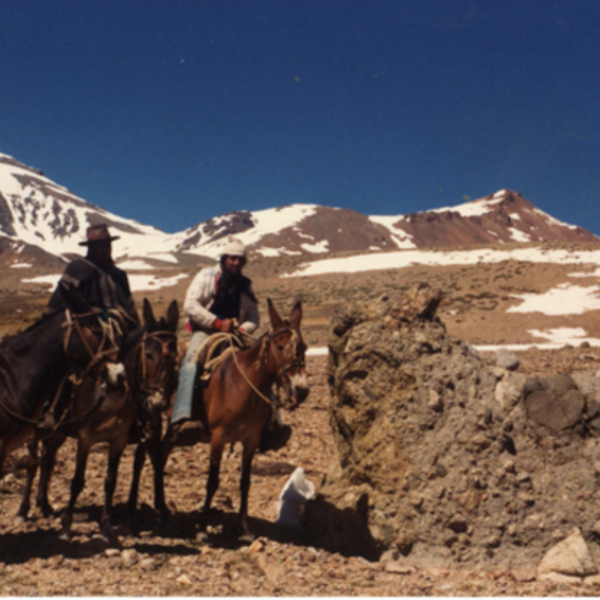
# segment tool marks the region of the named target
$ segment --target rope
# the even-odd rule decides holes
[[[250,380],[239,364],[237,356],[243,347],[244,342],[235,334],[221,333],[209,337],[200,348],[197,354],[197,359],[200,355],[200,351],[208,345],[207,354],[214,352],[220,343],[225,340],[229,342],[229,347],[222,354],[210,359],[205,363],[206,379],[210,378],[216,369],[227,357],[232,356],[234,362],[239,372],[252,390],[256,395],[272,407],[277,408],[284,407],[280,400],[274,401],[263,394]],[[291,341],[295,339],[294,334],[298,335],[291,327],[286,327],[265,335],[262,342],[261,356],[267,356],[271,339],[280,334],[288,331],[292,333],[292,337]],[[283,366],[276,354],[275,356],[279,369],[276,377],[282,374],[290,381],[287,371],[294,366],[294,362],[287,366]],[[240,334],[254,341],[253,337],[246,333],[237,331],[236,334]],[[236,340],[239,347],[234,347],[234,340]],[[211,338],[218,338],[212,341]],[[210,345],[207,343],[211,341]]]

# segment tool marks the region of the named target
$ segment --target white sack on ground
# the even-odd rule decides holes
[[[305,503],[315,495],[315,485],[306,478],[303,468],[298,467],[291,475],[281,493],[279,499],[279,504],[277,524],[286,527],[300,529],[304,512]]]

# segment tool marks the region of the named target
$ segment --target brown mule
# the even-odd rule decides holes
[[[44,404],[59,396],[67,383],[69,376],[76,376],[98,362],[118,355],[117,343],[101,320],[100,315],[92,310],[87,302],[71,284],[61,284],[60,289],[69,309],[48,315],[37,321],[26,330],[7,339],[0,344],[0,479],[5,455],[27,442],[33,435],[39,423]]]
[[[70,499],[63,515],[61,537],[68,539],[76,501],[84,485],[85,470],[90,449],[99,442],[107,442],[109,447],[108,467],[105,482],[105,500],[101,520],[102,531],[108,535],[112,533],[110,514],[120,459],[132,432],[142,416],[146,416],[151,406],[166,406],[175,385],[176,373],[178,308],[174,300],[169,307],[166,319],[155,320],[149,301],[144,300],[144,326],[128,334],[123,344],[123,362],[126,373],[125,385],[112,386],[107,380],[102,365],[88,375],[75,391],[70,411],[58,424],[57,429],[43,441],[40,479],[36,503],[45,515],[51,514],[52,510],[47,497],[48,486],[55,462],[56,453],[68,437],[77,438],[77,453],[75,474],[72,480]],[[29,495],[35,470],[31,469],[18,516],[25,518],[29,509]]]
[[[206,387],[196,386],[194,394],[192,419],[201,421],[204,426],[204,435],[198,441],[210,444],[210,466],[201,523],[205,525],[213,497],[219,486],[219,473],[222,454],[225,447],[236,442],[242,442],[243,448],[240,488],[241,498],[239,514],[238,533],[249,534],[247,519],[251,466],[254,455],[259,445],[263,428],[272,415],[272,407],[269,396],[274,383],[286,390],[289,408],[293,409],[306,399],[309,392],[305,368],[305,345],[300,332],[302,310],[300,301],[293,307],[289,320],[282,320],[269,298],[268,307],[271,329],[249,348],[225,359],[212,375]],[[165,503],[162,471],[154,472],[162,478],[155,485],[156,495],[155,500],[157,509],[164,513],[168,513]],[[163,466],[176,440],[178,425],[171,425],[164,440]]]

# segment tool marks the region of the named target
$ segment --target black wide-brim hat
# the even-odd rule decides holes
[[[109,233],[108,228],[106,224],[101,224],[88,227],[86,233],[86,240],[78,243],[83,247],[93,243],[104,241],[113,241],[121,238],[118,236],[111,236]]]

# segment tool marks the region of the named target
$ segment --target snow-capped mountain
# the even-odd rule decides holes
[[[89,225],[105,222],[120,239],[112,248],[116,259],[141,259],[175,263],[193,256],[217,257],[228,236],[234,234],[247,244],[252,254],[261,256],[306,255],[348,251],[358,252],[442,246],[466,246],[492,243],[537,241],[600,242],[598,238],[585,229],[561,222],[546,214],[515,192],[503,190],[487,197],[453,207],[397,216],[367,216],[354,211],[308,204],[298,204],[253,212],[239,211],[213,218],[172,235],[133,220],[120,217],[83,200],[44,176],[41,171],[27,166],[7,155],[0,154],[0,266],[28,263],[37,265],[61,263],[75,254],[84,254],[80,244]]]

